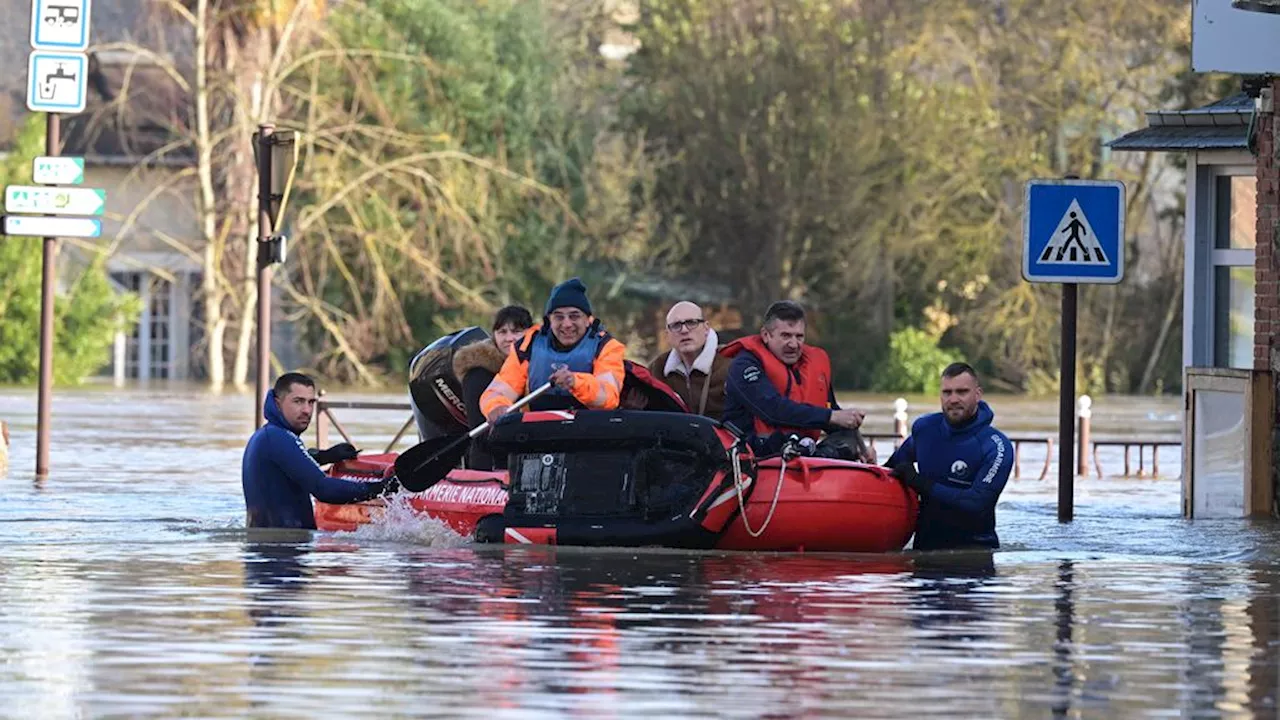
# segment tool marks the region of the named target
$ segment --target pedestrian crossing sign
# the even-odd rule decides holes
[[[1119,283],[1124,276],[1124,231],[1125,187],[1120,181],[1060,179],[1030,180],[1026,186],[1024,210],[1023,277],[1030,282],[1083,283]]]

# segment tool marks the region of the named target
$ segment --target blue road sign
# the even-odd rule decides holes
[[[1124,236],[1125,188],[1120,181],[1042,179],[1028,181],[1025,192],[1022,276],[1030,282],[1071,283],[1119,283],[1124,275]]]

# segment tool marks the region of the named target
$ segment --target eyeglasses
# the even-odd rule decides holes
[[[697,318],[673,322],[666,325],[667,329],[673,333],[681,331],[682,329],[691,331],[706,321],[702,318]]]

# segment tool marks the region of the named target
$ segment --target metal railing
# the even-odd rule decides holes
[[[348,444],[357,445],[333,413],[333,409],[395,411],[409,412],[409,416],[400,429],[382,452],[388,454],[415,423],[411,405],[406,402],[382,402],[336,401],[324,399],[325,392],[321,389],[317,403],[315,428],[317,448],[328,448],[329,424],[333,427]]]
[[[1102,463],[1098,455],[1100,448],[1115,447],[1123,450],[1123,474],[1114,477],[1159,477],[1159,452],[1161,448],[1182,447],[1181,439],[1149,437],[1091,439],[1091,399],[1087,396],[1081,396],[1077,416],[1077,436],[1079,445],[1076,460],[1077,476],[1090,475],[1090,464],[1097,478],[1104,478]],[[322,389],[317,405],[315,428],[316,445],[321,448],[328,447],[330,425],[348,443],[358,446],[334,414],[334,410],[406,411],[410,415],[382,452],[389,454],[414,425],[412,406],[406,402],[348,401],[327,400]],[[1014,434],[1007,436],[1014,447],[1014,462],[1011,476],[1016,479],[1023,476],[1021,465],[1024,445],[1045,445],[1044,461],[1039,464],[1038,480],[1045,480],[1053,465],[1055,437],[1047,435]],[[910,426],[907,413],[908,405],[905,399],[899,398],[894,403],[894,431],[890,433],[863,433],[869,441],[891,441],[895,450],[908,435]],[[1137,451],[1137,473],[1133,473],[1131,453]],[[1148,454],[1151,462],[1149,476],[1146,462]]]
[[[1097,454],[1100,447],[1123,447],[1123,465],[1124,469],[1122,477],[1142,477],[1147,476],[1145,465],[1145,449],[1150,447],[1151,467],[1150,477],[1159,477],[1159,451],[1161,447],[1175,447],[1180,450],[1182,446],[1181,440],[1163,439],[1116,439],[1112,440],[1099,440],[1092,443],[1093,462],[1097,477],[1103,478],[1102,469]],[[1138,469],[1135,476],[1131,470],[1131,449],[1136,449],[1138,454]]]

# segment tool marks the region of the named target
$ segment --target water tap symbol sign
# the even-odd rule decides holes
[[[75,53],[57,53],[36,51],[31,53],[29,60],[27,106],[34,112],[77,113],[84,111],[87,92],[87,81],[86,77],[87,61],[85,54]]]
[[[91,0],[33,0],[31,20],[31,45],[35,50],[68,51],[83,51],[88,47]]]

